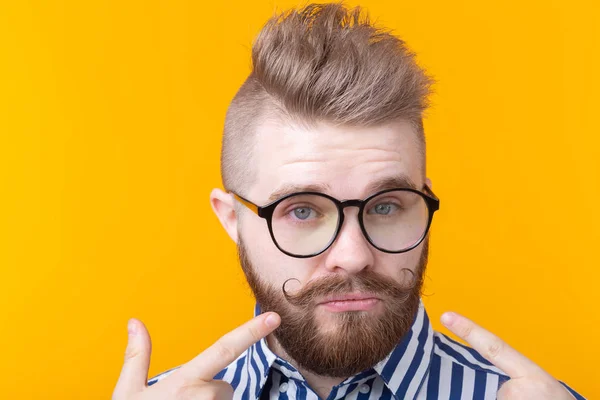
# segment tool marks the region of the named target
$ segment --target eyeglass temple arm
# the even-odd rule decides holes
[[[259,215],[259,213],[258,206],[233,192],[228,192],[230,193],[241,203],[248,208],[257,215]]]
[[[427,194],[436,200],[439,201],[439,199],[433,192],[430,187],[426,184],[424,186],[424,190],[426,194]]]

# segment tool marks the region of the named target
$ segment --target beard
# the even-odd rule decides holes
[[[385,358],[410,330],[418,310],[424,274],[428,259],[429,237],[425,238],[419,262],[414,270],[406,268],[398,269],[399,279],[404,272],[409,276],[402,285],[392,278],[374,272],[366,268],[355,274],[343,276],[338,274],[328,276],[311,281],[296,293],[290,295],[285,291],[286,280],[280,290],[261,280],[255,267],[250,260],[245,245],[240,236],[238,247],[240,263],[250,287],[263,312],[273,311],[281,315],[281,325],[272,333],[280,345],[299,367],[318,375],[339,378],[346,378],[373,366]],[[328,295],[345,294],[351,292],[366,292],[378,297],[384,308],[383,312],[376,315],[367,311],[352,311],[329,313],[328,318],[333,321],[333,329],[325,330],[319,324],[315,310],[319,300]]]

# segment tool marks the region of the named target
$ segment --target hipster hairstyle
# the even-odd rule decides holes
[[[434,81],[415,62],[415,55],[408,49],[403,41],[386,30],[379,29],[370,22],[369,17],[360,7],[349,9],[339,3],[308,5],[300,9],[293,9],[274,16],[266,24],[256,38],[252,48],[252,71],[233,99],[226,114],[221,157],[221,170],[224,187],[228,190],[245,190],[255,178],[251,166],[257,126],[267,118],[277,118],[281,120],[310,126],[319,122],[341,125],[372,126],[406,119],[414,128],[425,168],[425,142],[422,119],[423,113],[429,105],[428,98]]]

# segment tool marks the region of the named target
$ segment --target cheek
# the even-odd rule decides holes
[[[301,259],[288,256],[281,252],[273,243],[267,227],[265,221],[244,221],[240,234],[241,234],[253,265],[261,280],[277,288],[281,288],[285,281],[291,279],[297,279],[303,284],[309,279],[314,268],[311,265],[315,262],[310,259]],[[293,290],[299,283],[296,282],[289,282],[285,289]]]
[[[422,247],[420,246],[406,253],[394,254],[380,253],[376,258],[375,271],[388,276],[394,277],[397,279],[403,279],[404,275],[400,271],[404,269],[408,269],[415,272],[419,263]]]

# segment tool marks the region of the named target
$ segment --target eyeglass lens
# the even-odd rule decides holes
[[[311,194],[299,194],[288,198],[278,204],[273,213],[272,220],[272,229],[275,240],[282,250],[295,255],[306,256],[320,252],[329,244],[334,237],[340,217],[337,206],[332,200],[322,196]],[[371,199],[365,206],[362,213],[363,225],[369,239],[377,247],[386,251],[398,252],[410,248],[421,239],[429,223],[429,211],[425,199],[420,195],[414,192],[399,190],[383,193]]]

